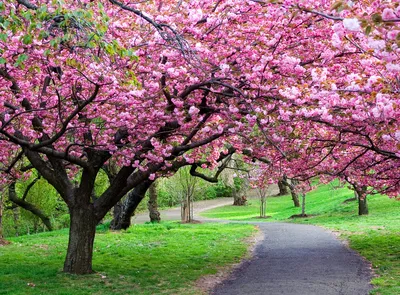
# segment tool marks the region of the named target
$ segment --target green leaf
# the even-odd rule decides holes
[[[368,25],[365,30],[365,34],[368,35],[369,35],[372,29],[373,28],[369,25]]]
[[[28,56],[26,54],[22,54],[20,55],[19,55],[17,60],[15,64],[16,68],[17,67],[21,66],[22,68],[24,67],[23,63],[28,59]]]
[[[0,34],[0,39],[1,41],[6,42],[7,40],[7,34],[1,33]]]
[[[5,64],[6,62],[6,60],[5,59],[1,57],[0,60],[0,64]]]
[[[29,35],[25,35],[23,38],[23,42],[26,46],[27,45],[32,43],[32,36],[28,34]]]
[[[372,15],[371,18],[374,23],[381,23],[383,21],[382,16],[378,13],[376,13]]]

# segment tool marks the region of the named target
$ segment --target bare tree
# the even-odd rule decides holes
[[[185,168],[180,168],[177,173],[178,177],[177,178],[180,189],[181,199],[181,220],[186,223],[193,221],[193,199],[196,187],[197,182],[197,178],[190,175],[189,169]]]
[[[260,198],[260,218],[266,218],[266,209],[267,189],[269,188],[265,187],[258,187],[257,190],[258,194]]]

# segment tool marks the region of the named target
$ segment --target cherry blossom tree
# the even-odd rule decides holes
[[[68,206],[71,218],[70,237],[63,271],[80,274],[92,272],[92,252],[96,225],[125,194],[166,173],[176,171],[173,165],[201,163],[203,169],[217,167],[220,155],[229,153],[227,143],[249,160],[262,159],[277,180],[284,175],[306,178],[323,172],[333,176],[357,163],[366,167],[364,172],[354,175],[359,184],[383,189],[392,194],[399,193],[399,138],[397,17],[398,7],[391,3],[364,1],[333,7],[329,1],[260,1],[256,0],[192,1],[149,1],[134,3],[123,0],[79,1],[15,0],[0,4],[0,122],[1,168],[4,183],[28,176],[19,169],[28,162],[56,189]],[[96,177],[101,169],[111,162],[115,163],[115,175],[104,193],[96,197],[93,190]],[[372,20],[363,23],[364,13]]]

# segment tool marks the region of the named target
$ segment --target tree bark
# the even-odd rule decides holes
[[[358,201],[358,215],[368,215],[369,213],[367,201],[367,197],[366,194],[363,198],[359,198]]]
[[[115,215],[110,227],[112,230],[116,230],[127,229],[131,224],[131,219],[137,207],[144,198],[147,190],[154,181],[146,180],[136,186],[133,190],[129,192],[122,206],[122,211],[120,215],[116,217]]]
[[[301,205],[302,209],[302,213],[301,214],[303,217],[306,216],[306,212],[305,214],[306,208],[306,194],[304,193],[302,193],[302,207]]]
[[[153,183],[149,188],[149,199],[148,203],[149,217],[151,222],[159,223],[161,221],[160,214],[158,210],[157,197],[156,183]]]
[[[367,201],[367,187],[365,186],[361,186],[361,187],[356,184],[353,184],[354,189],[356,193],[358,201],[358,215],[368,215],[369,213]]]
[[[245,196],[240,196],[240,194],[238,192],[234,191],[233,194],[234,200],[233,205],[236,206],[242,206],[246,205],[247,200]]]
[[[266,197],[262,197],[260,201],[260,216],[261,218],[265,218],[266,216]]]
[[[93,247],[97,222],[94,212],[92,204],[87,205],[89,206],[75,206],[75,208],[70,208],[70,227],[68,248],[63,271],[68,273],[77,274],[89,274],[93,272],[92,267],[92,263]]]
[[[278,195],[279,196],[287,195],[288,193],[288,187],[285,185],[283,180],[279,180],[278,183],[279,192]]]

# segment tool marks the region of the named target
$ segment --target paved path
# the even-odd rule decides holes
[[[330,233],[319,227],[307,225],[284,223],[262,223],[250,222],[258,225],[263,235],[263,239],[259,243],[255,250],[254,257],[235,270],[230,277],[211,292],[212,295],[354,295],[367,295],[371,287],[369,283],[371,278],[371,271],[369,265],[358,255],[346,247]],[[214,200],[197,202],[194,205],[194,216],[195,220],[225,222],[220,220],[208,220],[198,216],[198,212],[232,203],[231,199],[222,198]],[[161,211],[162,220],[180,220],[180,208]],[[149,220],[147,214],[140,214],[134,218],[133,223],[142,223]]]
[[[321,228],[308,225],[281,223],[259,223],[260,230],[264,233],[264,238],[255,250],[255,256],[236,270],[228,280],[217,286],[211,294],[216,295],[327,295],[367,295],[371,287],[369,283],[371,271],[367,263],[358,255],[347,248],[331,234]]]

